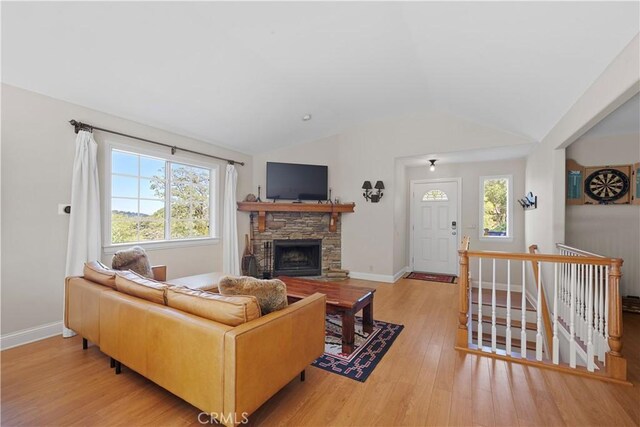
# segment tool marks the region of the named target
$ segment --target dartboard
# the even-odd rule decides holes
[[[594,171],[584,180],[584,190],[586,194],[593,199],[601,203],[605,203],[612,202],[621,198],[627,194],[630,185],[628,176],[624,173],[616,169],[609,168],[605,168]]]

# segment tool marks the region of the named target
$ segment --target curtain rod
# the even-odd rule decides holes
[[[81,130],[86,130],[92,132],[96,130],[130,138],[169,148],[171,149],[171,154],[175,154],[177,150],[199,155],[228,162],[230,164],[238,164],[244,166],[244,162],[237,161],[230,159],[220,157],[174,146],[167,144],[131,135],[107,129],[102,128],[81,122],[72,119],[68,122],[75,128],[75,133],[77,133]]]

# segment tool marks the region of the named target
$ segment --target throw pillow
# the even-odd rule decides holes
[[[262,280],[247,276],[234,277],[232,276],[225,276],[220,281],[218,285],[219,289],[221,295],[251,295],[256,297],[260,306],[262,315],[264,315],[281,309],[287,307],[287,295],[285,283],[278,279]]]
[[[141,247],[135,246],[128,249],[117,251],[114,255],[112,261],[112,268],[115,270],[130,270],[148,278],[154,279],[154,275],[145,250]]]

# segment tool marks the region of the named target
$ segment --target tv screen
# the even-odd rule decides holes
[[[328,176],[328,166],[283,163],[267,162],[267,198],[271,199],[300,200],[327,200]]]

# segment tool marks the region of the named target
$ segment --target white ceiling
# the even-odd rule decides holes
[[[493,3],[393,2],[217,2],[2,2],[2,82],[252,154],[316,139],[369,120],[434,108],[468,118],[474,121],[540,140],[639,30],[639,2],[497,2]],[[305,112],[314,115],[310,122],[300,121]]]
[[[529,144],[521,144],[502,147],[494,147],[479,149],[451,152],[442,152],[426,154],[426,155],[406,157],[397,159],[398,163],[408,167],[429,166],[429,159],[436,159],[436,165],[443,164],[481,162],[513,159],[526,157],[535,147],[535,143]]]

